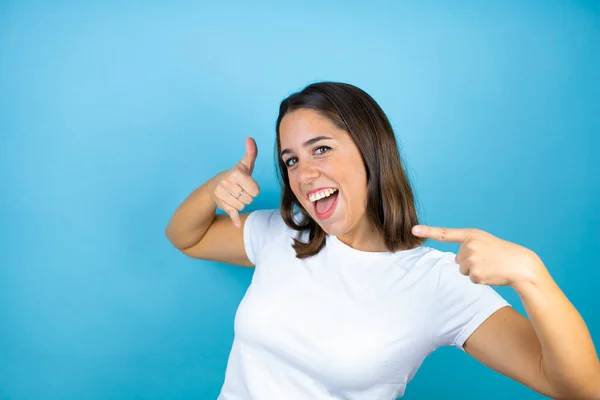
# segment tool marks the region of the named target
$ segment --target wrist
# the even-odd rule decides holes
[[[517,293],[521,294],[532,289],[540,286],[544,279],[548,276],[548,272],[539,256],[531,250],[525,257],[520,273],[519,277],[510,285]]]

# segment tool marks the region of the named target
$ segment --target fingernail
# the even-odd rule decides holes
[[[413,227],[413,233],[421,233],[422,231],[422,227],[418,225]]]

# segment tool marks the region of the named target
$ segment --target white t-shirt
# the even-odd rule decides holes
[[[491,287],[472,283],[468,277],[461,274],[452,252],[442,252],[426,246],[400,252],[364,252],[346,245],[334,236],[327,235],[326,244],[317,255],[302,260],[295,258],[292,237],[305,241],[308,235],[289,229],[283,221],[279,209],[253,211],[247,219],[244,228],[244,242],[247,256],[256,266],[251,283],[237,310],[234,325],[235,335],[219,400],[318,399],[394,399],[403,395],[406,386],[427,356],[440,346],[453,346],[460,348],[477,327],[494,312],[509,304]]]

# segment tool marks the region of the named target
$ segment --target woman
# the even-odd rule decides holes
[[[458,347],[488,366],[545,395],[559,399],[600,399],[600,364],[589,333],[582,318],[553,281],[541,260],[530,250],[475,229],[445,229],[418,225],[412,190],[403,168],[392,128],[383,111],[367,93],[349,84],[326,82],[313,84],[283,100],[277,122],[277,156],[283,192],[280,209],[239,214],[259,193],[259,187],[251,176],[257,154],[255,140],[247,139],[245,156],[233,169],[221,173],[193,192],[178,208],[165,231],[169,240],[188,256],[256,268],[252,282],[235,316],[235,337],[219,399],[391,399],[402,396],[406,386],[426,357],[442,345]],[[530,321],[510,307],[489,285],[511,285],[522,299]],[[442,252],[422,244],[427,238],[460,243],[458,254]],[[224,210],[229,215],[216,215],[216,206]]]

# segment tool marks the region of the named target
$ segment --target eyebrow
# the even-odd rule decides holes
[[[324,136],[317,136],[306,141],[303,145],[303,147],[307,147],[316,143],[322,140],[334,140],[330,137]],[[280,157],[283,157],[283,155],[293,152],[288,148],[285,149],[280,152]]]

